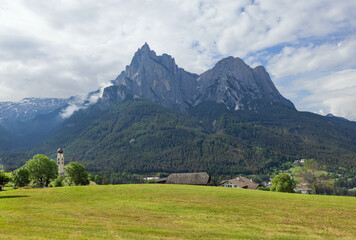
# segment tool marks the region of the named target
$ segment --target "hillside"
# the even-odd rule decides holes
[[[106,177],[113,183],[123,183],[116,175],[124,172],[132,174],[145,174],[206,171],[214,177],[233,176],[238,174],[257,175],[267,179],[270,173],[299,158],[314,158],[326,166],[330,172],[336,172],[340,166],[351,172],[355,170],[355,143],[356,130],[355,123],[319,116],[315,114],[298,112],[278,104],[261,108],[258,112],[229,110],[213,103],[201,104],[189,110],[189,113],[178,111],[144,99],[128,100],[104,108],[100,102],[90,108],[79,111],[60,125],[53,136],[30,151],[6,154],[2,154],[2,163],[9,169],[18,167],[38,152],[54,157],[59,144],[65,149],[65,162],[76,161],[84,163],[89,171]]]
[[[73,187],[21,190],[0,192],[0,222],[1,226],[0,239],[138,239],[319,239],[354,239],[356,232],[356,198],[347,197],[321,196],[292,194],[212,187],[173,185],[128,185]]]
[[[159,56],[145,44],[134,55],[130,64],[119,75],[110,86],[88,94],[88,99],[81,105],[75,105],[79,110],[65,120],[57,115],[64,109],[57,109],[44,115],[38,115],[26,124],[19,125],[12,123],[11,128],[24,147],[38,143],[35,147],[9,152],[0,152],[0,162],[9,171],[20,166],[38,152],[54,158],[59,144],[64,148],[66,162],[77,161],[84,163],[90,172],[103,175],[113,183],[123,183],[118,174],[156,174],[161,173],[206,171],[214,177],[231,177],[239,174],[258,175],[260,179],[268,179],[271,173],[281,169],[288,169],[294,160],[304,158],[314,158],[330,172],[339,174],[339,168],[344,169],[351,178],[356,176],[356,123],[333,117],[325,117],[311,113],[297,111],[292,103],[280,94],[266,71],[262,66],[251,68],[239,58],[229,57],[218,61],[213,68],[199,75],[188,72],[176,65],[174,58],[166,54]],[[91,96],[95,96],[96,102],[90,101]],[[11,148],[10,140],[7,148]]]
[[[17,147],[21,145],[21,142],[19,138],[18,138],[14,135],[8,130],[2,126],[0,124],[0,151],[6,151],[12,149],[13,147]]]
[[[130,100],[112,106],[108,109],[101,109],[99,104],[89,109],[81,111],[63,123],[60,131],[50,139],[36,148],[36,151],[51,154],[51,149],[61,143],[66,149],[66,161],[77,160],[84,163],[90,171],[108,174],[121,172],[138,173],[185,171],[191,172],[208,170],[212,175],[223,174],[232,174],[249,165],[245,154],[252,153],[248,146],[237,139],[230,136],[215,134],[209,131],[195,118],[186,113],[179,112],[147,100]],[[261,160],[261,168],[264,165]],[[225,149],[229,149],[228,153]]]
[[[307,112],[299,112],[278,104],[271,105],[258,103],[260,107],[253,111],[231,111],[213,103],[205,103],[195,108],[193,114],[202,121],[206,127],[211,129],[214,133],[222,133],[236,138],[252,146],[260,148],[261,150],[295,158],[314,158],[334,170],[341,166],[352,170],[356,170],[356,123],[351,121],[347,122],[336,118],[330,118]]]

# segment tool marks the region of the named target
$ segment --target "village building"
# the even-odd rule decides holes
[[[308,186],[308,183],[303,182],[299,184],[298,184],[294,190],[295,192],[305,194],[310,194],[312,193],[312,189]]]
[[[260,185],[252,180],[245,177],[237,177],[229,180],[225,180],[221,182],[220,182],[219,186],[224,187],[238,188],[251,189],[257,189]]]
[[[306,160],[305,159],[301,159],[299,160],[295,160],[294,163],[295,164],[303,165],[304,164]]]
[[[272,187],[272,183],[270,178],[270,181],[265,181],[261,183],[262,185],[263,186],[268,187]]]
[[[58,174],[59,176],[63,176],[65,175],[64,172],[64,161],[63,150],[60,146],[59,149],[57,151],[57,160],[58,170]]]
[[[190,185],[209,185],[211,178],[209,174],[205,172],[200,172],[198,173],[176,173],[170,174],[167,178],[163,178],[155,180],[155,183],[177,184]]]
[[[144,177],[143,179],[144,181],[157,180],[160,178],[158,177]]]
[[[295,192],[303,194],[310,194],[312,193],[312,189],[305,186],[297,186],[294,190]]]

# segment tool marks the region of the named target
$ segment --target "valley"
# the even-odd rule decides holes
[[[348,176],[345,180],[354,179],[356,170],[356,123],[339,118],[297,111],[292,103],[281,95],[262,66],[252,69],[239,58],[229,57],[220,61],[211,69],[200,75],[187,72],[176,65],[174,59],[166,53],[159,57],[145,44],[135,54],[129,66],[107,87],[88,94],[87,100],[80,102],[74,100],[60,101],[57,108],[12,125],[4,124],[0,130],[3,131],[0,158],[5,170],[10,171],[21,166],[36,154],[40,153],[55,158],[55,150],[59,145],[64,148],[67,162],[76,161],[84,163],[90,173],[103,175],[110,183],[132,183],[136,177],[128,177],[125,181],[123,176],[138,175],[145,176],[178,172],[192,172],[207,171],[213,178],[213,184],[217,184],[221,179],[242,175],[249,176],[260,182],[268,180],[276,170],[285,170],[294,161],[300,159],[314,159],[330,173]],[[64,118],[62,113],[72,107],[78,108],[72,115]],[[94,95],[98,99],[96,103],[92,101]]]

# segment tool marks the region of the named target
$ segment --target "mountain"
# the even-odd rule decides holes
[[[345,121],[350,121],[348,119],[341,117],[336,116],[330,113],[326,115],[326,117],[333,118],[334,118]]]
[[[264,67],[260,66],[252,69],[239,58],[228,57],[219,61],[213,68],[200,75],[198,79],[198,93],[195,97],[194,101],[194,105],[207,101],[212,101],[218,103],[222,103],[229,109],[240,110],[256,108],[254,101],[262,99],[271,103],[279,103],[288,107],[295,109],[293,104],[282,96],[275,87]]]
[[[0,102],[0,120],[15,120],[26,121],[35,118],[37,115],[49,113],[59,108],[66,106],[73,99],[53,98],[25,98],[18,102]]]
[[[207,171],[212,175],[225,174],[233,174],[237,172],[253,173],[262,172],[267,168],[277,165],[281,161],[285,160],[285,156],[273,152],[255,153],[255,149],[247,142],[233,136],[209,129],[202,121],[188,113],[172,109],[146,99],[131,99],[112,105],[107,109],[103,109],[100,102],[87,109],[80,110],[64,122],[60,130],[53,136],[36,148],[35,152],[43,152],[55,158],[53,147],[60,144],[64,147],[67,161],[75,160],[84,163],[90,171],[105,174],[122,172],[135,173],[168,172],[182,172]]]
[[[166,54],[159,56],[145,43],[135,54],[130,64],[113,82],[113,84],[121,87],[113,87],[104,91],[104,99],[108,101],[118,101],[118,97],[123,101],[129,96],[135,98],[142,97],[162,104],[175,109],[186,111],[191,107],[205,101],[212,101],[218,103],[222,103],[229,109],[247,109],[256,108],[254,100],[262,100],[272,103],[279,103],[294,109],[294,105],[280,94],[274,85],[265,69],[261,66],[252,69],[239,58],[229,57],[221,60],[211,69],[200,75],[190,73],[179,67],[175,64],[175,59]]]
[[[356,171],[356,123],[296,110],[293,104],[279,93],[265,69],[261,66],[252,69],[239,58],[229,57],[221,60],[211,69],[199,75],[190,73],[177,66],[173,58],[166,54],[158,56],[146,44],[135,53],[130,65],[112,82],[113,86],[91,93],[99,98],[98,102],[90,104],[84,103],[85,107],[81,107],[68,118],[52,127],[44,140],[29,151],[1,154],[2,163],[9,169],[21,166],[28,157],[38,153],[44,153],[54,158],[59,144],[63,147],[66,161],[78,161],[84,163],[90,172],[103,174],[113,183],[122,182],[122,174],[152,174],[159,173],[206,171],[215,176],[234,176],[238,174],[253,174],[267,177],[277,169],[286,168],[296,159],[305,158],[314,158],[330,171],[338,173],[342,170],[352,174]],[[38,121],[38,126],[51,122],[40,115]],[[47,119],[53,119],[59,115],[59,109],[47,114],[53,114]]]
[[[126,70],[121,73],[113,82],[116,85],[121,85],[126,87],[127,93],[136,98],[141,97],[152,100],[175,109],[184,110],[188,109],[189,99],[196,93],[198,75],[187,72],[183,69],[178,67],[175,63],[175,61],[171,56],[164,54],[161,56],[157,56],[153,50],[152,52],[146,42],[144,46],[135,53],[130,65],[126,67]]]
[[[7,151],[15,147],[18,147],[22,145],[23,144],[19,138],[18,138],[13,134],[7,130],[7,129],[0,125],[0,151]]]
[[[18,102],[0,102],[0,127],[7,133],[3,133],[7,139],[12,139],[12,141],[7,141],[6,146],[3,150],[8,150],[32,146],[42,140],[49,136],[50,132],[64,120],[61,116],[61,112],[71,104],[72,104],[78,100],[74,97],[66,99],[62,98],[26,98]]]
[[[205,102],[193,107],[192,112],[182,112],[142,98],[125,100],[104,108],[101,101],[86,109],[80,110],[64,121],[55,134],[25,155],[32,156],[37,153],[42,153],[54,158],[59,144],[64,148],[66,162],[77,161],[84,163],[89,171],[106,176],[112,183],[120,183],[117,173],[140,174],[205,171],[214,176],[232,176],[240,174],[268,176],[273,171],[290,165],[294,160],[304,158],[314,158],[327,167],[329,171],[336,172],[342,167],[351,171],[356,168],[356,124],[352,122],[345,124],[342,120],[328,118],[310,113],[299,112],[281,104],[265,104],[264,111],[244,110],[229,110],[221,103]],[[3,162],[7,167],[22,166],[24,156],[2,156]]]

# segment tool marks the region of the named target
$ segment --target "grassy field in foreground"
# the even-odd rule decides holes
[[[118,185],[71,187],[19,190],[0,192],[0,239],[356,239],[356,198],[349,197],[321,196],[280,193],[214,187],[194,186],[141,184],[143,185]]]

